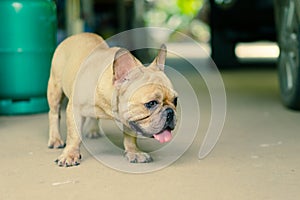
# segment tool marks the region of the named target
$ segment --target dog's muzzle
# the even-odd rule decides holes
[[[165,123],[163,127],[158,133],[150,134],[145,132],[137,123],[138,122],[130,121],[129,123],[130,127],[139,134],[144,136],[147,137],[155,138],[157,140],[162,143],[170,141],[172,138],[172,136],[171,131],[175,128],[176,122],[176,118],[174,110],[171,108],[167,108],[163,113],[161,117],[165,119]]]
[[[175,127],[175,118],[174,120],[175,115],[174,110],[171,108],[167,108],[164,113],[164,114],[166,118],[166,120],[165,125],[163,129],[168,129],[173,130]]]

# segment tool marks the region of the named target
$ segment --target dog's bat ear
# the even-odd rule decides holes
[[[133,69],[137,64],[137,63],[135,60],[135,59],[129,51],[123,48],[120,48],[115,54],[113,66],[113,84],[115,84],[118,82],[122,82],[129,71]]]
[[[157,58],[156,56],[155,62],[156,66],[159,70],[164,71],[165,62],[167,53],[167,48],[165,44],[162,44],[159,51]]]

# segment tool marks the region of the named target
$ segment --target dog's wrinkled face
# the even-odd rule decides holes
[[[145,69],[145,70],[140,71],[138,80],[134,81],[126,91],[123,96],[125,104],[119,107],[121,112],[131,128],[139,134],[148,137],[153,137],[161,142],[167,142],[172,138],[171,131],[175,128],[176,122],[176,114],[177,94],[174,90],[169,80],[163,72],[156,72]],[[138,82],[143,84],[137,84]]]
[[[122,79],[122,83],[118,87],[118,112],[120,120],[138,134],[147,137],[152,137],[162,143],[170,141],[172,137],[171,131],[175,128],[176,122],[176,116],[177,94],[173,88],[172,84],[166,75],[163,70],[164,69],[165,49],[162,49],[153,63],[147,67],[141,66],[131,69]]]

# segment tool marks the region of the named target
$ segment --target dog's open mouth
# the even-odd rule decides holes
[[[161,143],[169,142],[172,138],[172,135],[171,130],[173,130],[174,129],[168,126],[158,133],[154,134],[151,136],[148,134],[144,134],[144,131],[140,128],[136,122],[130,121],[132,122],[129,122],[130,127],[137,132],[137,133],[146,137],[150,137],[155,139],[159,141]]]
[[[153,135],[153,137],[161,143],[169,142],[172,138],[172,134],[170,129],[166,129],[158,133]]]

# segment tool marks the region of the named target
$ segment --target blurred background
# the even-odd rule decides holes
[[[64,199],[85,198],[94,199],[160,199],[246,199],[299,200],[300,161],[299,157],[300,147],[299,143],[300,93],[300,0],[294,0],[0,0],[0,153],[1,161],[0,199],[52,199],[58,196]],[[135,28],[152,26],[172,30],[166,34],[159,32],[150,32],[124,38],[126,43],[133,46],[138,43],[152,43],[159,47],[162,42],[167,42],[168,51],[166,72],[180,93],[179,98],[179,110],[183,110],[181,101],[196,97],[200,112],[198,117],[188,113],[184,120],[190,123],[196,121],[197,128],[195,138],[182,156],[171,165],[157,172],[135,175],[120,172],[98,162],[83,144],[82,151],[83,158],[81,166],[64,169],[58,168],[53,162],[61,153],[62,149],[48,149],[48,107],[46,94],[52,56],[57,45],[68,36],[82,32],[95,32],[107,39],[121,32]],[[226,116],[224,124],[211,119],[213,109],[217,112],[220,107],[212,105],[211,92],[207,89],[208,82],[215,86],[217,94],[223,86],[215,82],[214,76],[221,77],[226,93],[226,100],[222,101],[222,105],[226,105]],[[216,124],[223,127],[222,134],[212,152],[203,160],[198,159],[199,149],[209,128],[215,128]],[[104,121],[104,126],[111,135],[109,140],[122,148],[122,137],[118,128],[113,123]],[[112,154],[109,147],[103,145],[103,137],[93,142],[102,155],[126,162],[121,155]],[[156,55],[149,49],[132,53],[147,64]],[[187,93],[178,78],[179,74],[191,87],[195,95],[181,97]],[[153,140],[144,139],[141,147],[150,151],[159,145]],[[62,138],[66,138],[66,129],[65,112],[62,108],[61,128]],[[154,155],[154,164],[164,160],[171,155]],[[184,136],[183,144],[187,144],[188,138],[183,130],[175,133]],[[199,66],[201,73],[194,68],[192,64]],[[198,110],[187,102],[190,109]],[[181,37],[183,33],[189,37]]]
[[[133,46],[137,43],[154,43],[158,46],[163,42],[168,41],[173,48],[185,48],[191,57],[202,57],[191,45],[176,33],[183,33],[200,44],[212,58],[219,70],[238,69],[260,69],[268,67],[277,70],[280,94],[283,104],[289,108],[300,109],[299,52],[299,15],[299,2],[291,0],[268,0],[262,1],[254,0],[83,0],[36,0],[15,2],[6,0],[0,4],[2,10],[1,21],[5,28],[0,31],[2,38],[0,46],[0,54],[2,58],[2,74],[8,73],[2,77],[14,77],[13,81],[3,78],[0,83],[3,88],[13,84],[17,94],[13,95],[5,89],[0,95],[1,102],[0,107],[12,106],[7,110],[13,109],[14,105],[20,104],[21,106],[15,106],[16,111],[22,109],[22,100],[29,99],[26,95],[18,95],[26,90],[24,85],[28,85],[28,79],[22,81],[16,74],[21,74],[27,67],[18,67],[11,69],[9,65],[21,65],[11,62],[15,60],[21,62],[30,66],[28,58],[41,57],[41,45],[47,53],[46,58],[44,53],[44,60],[39,60],[47,65],[45,70],[37,66],[34,71],[42,71],[36,73],[34,80],[38,80],[41,86],[35,90],[31,96],[45,95],[49,65],[53,51],[57,45],[68,36],[82,32],[96,32],[106,39],[120,32],[141,27],[160,27],[174,30],[174,34],[146,33],[149,35],[138,35],[128,39]],[[154,55],[148,50],[141,50],[133,53],[144,62],[150,62]],[[33,107],[38,104],[46,110],[47,102],[41,98],[37,98],[35,103],[26,106]],[[36,8],[42,10],[40,14],[32,11]],[[32,18],[43,19],[33,23]],[[51,6],[52,12],[48,11]],[[7,16],[11,17],[6,21]]]
[[[95,32],[106,38],[126,30],[139,27],[162,27],[181,32],[193,38],[198,42],[211,44],[212,50],[212,55],[217,65],[221,67],[231,67],[241,62],[259,60],[274,63],[279,55],[279,51],[276,41],[275,21],[274,4],[273,0],[260,1],[236,0],[171,0],[117,0],[111,1],[99,0],[73,1],[57,0],[58,7],[59,41],[66,36],[79,32],[88,31]],[[170,42],[185,42],[179,38],[175,38],[170,35],[167,36],[156,34],[157,41],[167,37]],[[246,45],[250,48],[245,49]]]
[[[202,0],[190,0],[186,1],[180,0],[162,0],[158,1],[152,0],[114,0],[110,1],[100,0],[73,1],[63,0],[57,0],[58,10],[58,19],[59,29],[62,33],[63,36],[73,34],[76,32],[89,31],[95,32],[106,38],[126,30],[139,27],[151,26],[168,28],[185,33],[198,40],[206,42],[209,41],[209,27],[199,19],[199,13],[205,2]],[[205,18],[209,17],[207,12]]]
[[[277,0],[267,0],[263,1],[257,0],[121,0],[109,1],[99,0],[73,1],[58,1],[59,29],[62,37],[78,32],[89,31],[95,32],[107,38],[119,32],[138,27],[162,27],[183,33],[200,43],[205,50],[210,54],[214,62],[220,70],[229,69],[237,69],[242,67],[259,68],[270,67],[278,70],[278,78],[281,98],[284,105],[293,109],[300,109],[300,79],[299,65],[300,55],[299,50],[300,6],[298,1],[288,0],[281,1]],[[167,41],[176,44],[180,47],[192,48],[175,34],[165,35],[152,33],[151,38],[154,42]],[[131,42],[141,42],[142,35]],[[197,53],[191,49],[191,53]]]

